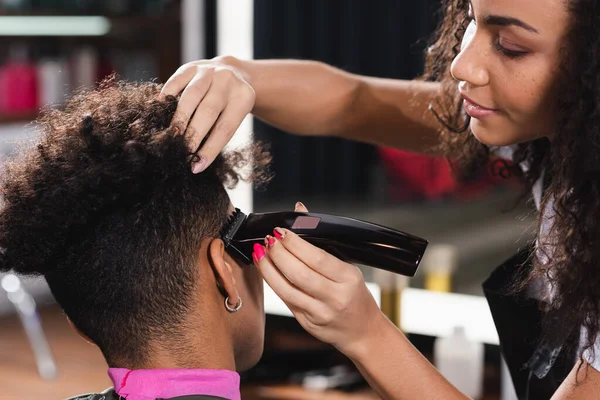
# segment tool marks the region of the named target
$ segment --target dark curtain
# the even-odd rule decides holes
[[[296,58],[322,61],[354,73],[391,78],[414,78],[423,72],[423,53],[429,34],[435,29],[438,1],[430,0],[255,0],[254,49],[256,59],[277,58]],[[278,197],[304,199],[319,196],[330,198],[361,198],[370,192],[370,171],[379,158],[375,147],[332,138],[319,138],[301,137],[285,134],[256,120],[255,134],[258,138],[267,140],[272,144],[275,177],[267,191],[254,193],[257,202],[269,200],[276,193]]]
[[[205,26],[205,58],[209,59],[213,58],[217,56],[217,43],[216,39],[217,31],[217,0],[205,0],[204,28]]]

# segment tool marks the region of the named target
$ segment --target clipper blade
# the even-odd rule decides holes
[[[236,207],[234,212],[229,218],[221,230],[220,236],[224,242],[227,248],[230,244],[237,231],[244,222],[247,216],[239,209]]]

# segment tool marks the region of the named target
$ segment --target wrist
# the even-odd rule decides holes
[[[234,56],[227,55],[225,56],[219,56],[212,59],[217,63],[230,68],[239,74],[246,82],[252,86],[252,79],[249,66],[249,61],[240,59]]]
[[[375,352],[377,352],[377,348],[383,344],[393,342],[392,336],[400,331],[396,327],[380,310],[367,325],[362,337],[346,345],[337,346],[338,349],[355,363],[361,364]]]
[[[259,106],[258,104],[259,98],[257,85],[258,87],[260,83],[260,76],[254,76],[259,73],[260,69],[256,67],[256,63],[252,60],[248,60],[240,59],[234,56],[219,56],[214,59],[217,63],[226,67],[230,68],[238,74],[255,92],[255,103],[252,112],[254,113]]]

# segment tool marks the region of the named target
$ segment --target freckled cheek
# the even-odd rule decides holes
[[[530,80],[521,82],[519,89],[512,90],[506,94],[506,110],[510,123],[519,135],[524,135],[531,139],[543,136],[548,135],[551,130],[554,123],[554,113],[550,103],[550,99],[544,87],[535,81]]]
[[[545,110],[546,104],[544,93],[545,89],[536,81],[528,77],[523,79],[512,79],[505,84],[500,86],[501,94],[499,99],[502,108],[506,111],[508,115],[517,120],[524,122],[531,118],[538,118],[540,111]]]

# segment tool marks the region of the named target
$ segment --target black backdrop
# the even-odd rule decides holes
[[[410,79],[421,74],[423,69],[423,53],[428,37],[437,24],[438,0],[254,0],[254,55],[256,59],[279,58],[296,58],[322,61],[351,72],[381,77]],[[370,169],[378,160],[377,150],[372,146],[331,138],[310,138],[287,135],[256,120],[255,125],[255,137],[268,140],[272,145],[275,177],[266,192],[259,191],[254,194],[257,202],[273,200],[275,194],[280,198],[310,198],[315,196],[359,198],[368,194],[370,187]],[[216,0],[207,0],[207,57],[215,56]]]
[[[297,58],[323,61],[351,72],[374,76],[396,78],[412,78],[422,73],[423,65],[423,53],[429,34],[435,29],[437,0],[255,0],[254,41],[255,58]],[[374,147],[333,138],[308,138],[284,134],[256,120],[255,133],[257,137],[271,141],[274,158],[275,177],[267,192],[254,193],[257,202],[273,195],[296,198],[309,198],[316,196],[359,198],[369,193],[371,167],[377,160],[377,153]]]

